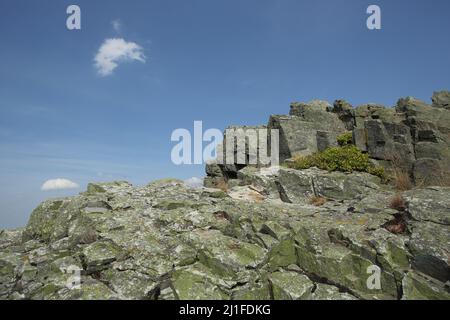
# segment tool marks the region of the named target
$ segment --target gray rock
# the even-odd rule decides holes
[[[337,146],[337,134],[333,132],[327,131],[317,131],[317,146],[318,152],[322,152],[331,147]]]
[[[441,108],[450,109],[450,92],[448,91],[439,91],[433,93],[432,101],[433,103],[433,107]]]
[[[314,168],[305,170],[286,169],[282,168],[279,173],[279,186],[282,200],[286,202],[295,203],[306,203],[312,196],[319,196],[336,200],[345,200],[354,199],[378,189],[379,178],[365,173],[358,173],[348,174],[340,172],[329,172]]]
[[[208,165],[205,185],[223,189],[187,188],[182,181],[171,179],[158,180],[141,187],[134,187],[127,182],[93,183],[88,185],[88,190],[76,196],[45,201],[33,211],[25,229],[0,230],[0,299],[310,299],[314,300],[387,299],[449,299],[450,189],[441,186],[423,187],[427,184],[444,185],[450,169],[450,112],[446,105],[447,93],[436,93],[432,106],[413,98],[401,99],[394,109],[372,104],[353,108],[344,101],[336,101],[333,107],[322,101],[293,104],[290,116],[272,116],[268,127],[280,129],[281,158],[315,153],[335,144],[336,136],[353,128],[353,142],[371,157],[370,161],[395,171],[400,166],[416,179],[415,189],[401,193],[406,205],[394,206],[399,194],[389,186],[381,184],[377,177],[364,173],[329,172],[313,168],[302,170],[242,164]],[[367,288],[368,270],[375,266],[380,269],[381,290]],[[74,276],[64,271],[71,266],[80,270],[80,288],[68,288]],[[327,198],[319,205],[309,204],[311,196]],[[387,227],[402,223],[400,231]]]
[[[353,141],[356,147],[362,151],[365,152],[369,151],[368,150],[368,134],[366,129],[364,128],[356,128],[352,131],[353,135]]]

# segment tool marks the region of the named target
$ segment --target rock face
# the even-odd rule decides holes
[[[337,136],[348,131],[353,132],[353,143],[362,151],[367,153],[373,161],[385,168],[391,176],[402,174],[409,177],[415,185],[450,185],[448,177],[450,173],[450,92],[446,91],[434,92],[431,105],[411,97],[400,99],[394,107],[390,108],[375,104],[366,104],[354,108],[344,100],[336,100],[332,106],[326,102],[317,100],[306,103],[292,103],[289,115],[272,115],[264,128],[279,130],[279,158],[281,162],[296,156],[303,156],[322,151],[337,144]],[[246,166],[229,164],[226,166],[214,164],[207,167],[206,185],[211,187],[232,180],[233,186],[241,182],[235,181],[239,170]],[[248,127],[242,126],[243,131]]]
[[[265,171],[260,179],[252,176],[262,174],[256,170],[246,172],[246,178],[256,182],[253,186],[234,187],[227,193],[217,189],[189,189],[182,182],[168,180],[155,182],[143,187],[135,187],[123,182],[89,185],[88,191],[74,197],[46,201],[33,211],[28,224],[24,229],[0,231],[0,299],[306,299],[450,299],[448,284],[450,277],[449,257],[450,225],[450,189],[441,187],[414,190],[405,193],[406,208],[399,208],[408,213],[407,232],[398,234],[387,231],[386,224],[396,219],[399,211],[389,208],[394,192],[382,189],[372,177],[329,173],[314,169],[296,172],[289,169]],[[327,196],[328,201],[319,207],[309,205],[306,199],[309,195]],[[379,270],[379,287],[373,288],[367,284],[374,266]],[[272,195],[277,189],[274,181],[280,184],[285,195],[293,203],[287,203]]]
[[[358,173],[348,174],[340,172],[328,172],[317,169],[298,170],[281,168],[279,172],[279,189],[282,197],[285,202],[294,203],[305,203],[311,197],[323,197],[336,200],[346,200],[357,199],[375,190],[379,189],[379,178],[366,173]]]
[[[280,158],[286,160],[295,155],[308,155],[336,145],[338,135],[352,130],[353,142],[376,162],[392,170],[402,170],[413,177],[418,184],[413,190],[400,192],[371,174],[359,172],[330,172],[314,168],[299,170],[260,164],[207,164],[207,187],[227,186],[222,188],[191,189],[179,180],[159,180],[142,187],[135,187],[126,182],[92,183],[78,196],[45,201],[34,210],[25,229],[0,230],[0,299],[243,299],[336,300],[371,299],[450,299],[450,188],[441,183],[448,166],[449,124],[448,92],[438,92],[433,97],[433,107],[413,98],[401,99],[393,110],[372,104],[354,108],[342,99],[332,105],[321,101],[292,104],[289,116],[271,116],[268,126],[256,128],[280,130]]]

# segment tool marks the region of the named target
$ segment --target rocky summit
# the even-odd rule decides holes
[[[450,299],[450,188],[448,182],[450,158],[450,93],[443,91],[434,94],[430,104],[411,98],[400,99],[393,109],[374,104],[355,107],[340,99],[332,105],[322,101],[291,104],[290,115],[272,115],[264,128],[280,130],[280,166],[208,163],[204,188],[193,189],[178,180],[160,180],[137,188],[126,182],[92,183],[78,196],[45,201],[33,211],[26,228],[0,231],[0,299],[191,299],[278,300],[433,299]]]

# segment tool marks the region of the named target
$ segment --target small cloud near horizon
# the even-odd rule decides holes
[[[136,43],[132,42],[128,42],[122,38],[109,38],[104,41],[100,47],[94,59],[96,68],[99,75],[103,76],[107,76],[111,75],[121,62],[136,61],[141,62],[145,64],[146,58],[143,52],[143,48]]]
[[[79,188],[78,184],[70,180],[61,178],[56,178],[58,179],[52,179],[48,180],[41,186],[41,190],[44,191],[58,190],[73,189]]]
[[[193,177],[190,178],[184,181],[185,185],[187,185],[189,187],[196,189],[203,187],[203,178]]]

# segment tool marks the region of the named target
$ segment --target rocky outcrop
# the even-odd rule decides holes
[[[336,100],[332,106],[326,102],[318,100],[307,103],[292,103],[289,115],[271,115],[266,128],[279,130],[279,158],[281,162],[293,157],[309,155],[337,145],[337,136],[350,130],[353,135],[353,143],[362,151],[367,153],[374,163],[384,167],[388,173],[392,177],[400,173],[409,177],[415,185],[450,185],[447,177],[450,173],[450,92],[446,91],[434,92],[431,105],[411,97],[400,99],[394,107],[390,108],[375,104],[362,105],[355,108],[344,100]],[[229,164],[225,166],[213,164],[207,167],[206,185],[211,187],[237,178],[239,170],[246,166]],[[240,184],[240,181],[232,181],[232,185]]]
[[[208,163],[205,188],[191,189],[179,180],[167,179],[153,182],[143,187],[135,187],[124,181],[89,184],[86,191],[76,196],[45,201],[33,211],[26,228],[0,231],[0,299],[236,299],[342,300],[365,299],[450,299],[450,189],[443,180],[448,169],[450,121],[447,92],[437,92],[433,97],[432,106],[412,98],[400,99],[395,109],[369,104],[354,108],[342,99],[332,105],[321,101],[292,104],[289,116],[271,116],[268,126],[252,127],[267,130],[268,147],[270,130],[277,129],[280,134],[280,159],[289,164],[293,155],[307,156],[338,144],[338,138],[343,132],[358,147],[328,149],[333,150],[365,152],[375,162],[394,172],[401,170],[412,177],[417,184],[412,190],[400,192],[376,176],[363,172],[331,172],[314,168],[298,170],[283,166],[267,166],[259,162],[250,163],[247,150],[244,164]]]
[[[317,169],[298,170],[281,168],[279,172],[278,184],[280,193],[283,200],[290,203],[306,203],[310,197],[323,197],[336,200],[346,200],[357,199],[379,189],[380,179],[367,173],[358,173],[348,174],[340,172],[329,172]]]
[[[305,299],[450,299],[449,287],[444,284],[449,281],[449,188],[419,189],[405,193],[406,206],[393,210],[390,204],[395,192],[381,189],[371,177],[331,174],[314,169],[299,174],[289,169],[265,171],[260,178],[251,176],[261,174],[247,170],[245,179],[254,179],[255,186],[236,186],[227,193],[217,189],[189,189],[181,182],[174,180],[157,181],[143,187],[134,187],[124,182],[89,185],[88,191],[74,197],[46,201],[33,211],[28,224],[24,229],[0,231],[0,299]],[[407,230],[402,233],[391,233],[385,226],[399,215],[398,209],[408,213]],[[317,207],[298,200],[311,194],[326,196],[328,201]],[[278,181],[292,203],[284,202],[274,196],[274,181]],[[380,287],[373,288],[367,284],[374,268],[379,271]]]

